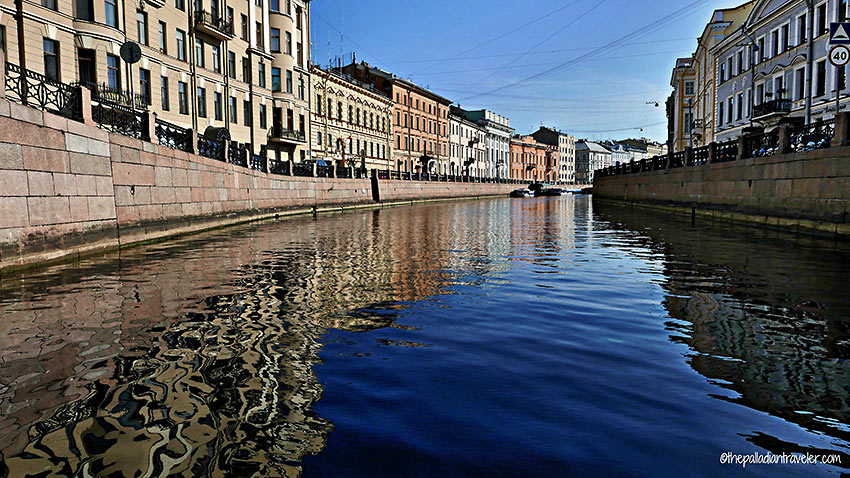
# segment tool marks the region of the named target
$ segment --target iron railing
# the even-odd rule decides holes
[[[257,171],[263,172],[267,172],[266,168],[267,164],[266,158],[262,156],[254,154],[249,154],[249,165],[250,169]]]
[[[305,133],[301,131],[286,129],[279,125],[274,125],[269,131],[269,139],[279,138],[292,140],[300,142],[305,142],[306,138]]]
[[[285,175],[291,175],[290,165],[290,161],[270,161],[269,167],[272,174]]]
[[[797,126],[793,126],[789,128],[789,146],[792,151],[810,151],[830,147],[835,131],[835,127],[834,120],[818,121],[812,124]]]
[[[224,141],[201,135],[198,136],[197,153],[200,155],[205,157],[222,161],[226,161],[226,154]]]
[[[138,94],[132,94],[128,91],[122,90],[119,88],[115,88],[103,83],[98,84],[94,82],[79,82],[73,86],[83,86],[87,88],[91,91],[91,98],[93,102],[98,102],[103,101],[112,104],[118,104],[122,106],[130,108],[134,106],[137,109],[147,111],[150,99],[145,96]]]
[[[210,12],[203,10],[195,11],[195,25],[199,24],[215,30],[231,37],[234,35],[233,26],[232,22],[219,15],[214,15]]]
[[[292,163],[292,173],[294,176],[309,177],[313,177],[313,165],[309,163]]]
[[[350,179],[353,177],[353,172],[351,168],[347,167],[337,167],[335,173],[335,177],[339,178]]]
[[[160,145],[187,152],[193,152],[192,143],[192,135],[190,129],[184,128],[157,118],[155,122],[155,130],[158,141]]]
[[[248,152],[246,148],[242,146],[235,142],[230,142],[228,150],[228,161],[229,163],[244,167],[248,167]]]
[[[49,78],[44,75],[28,70],[23,69],[18,65],[6,62],[5,79],[6,95],[12,100],[75,120],[82,120],[82,109],[80,89]]]
[[[689,158],[688,159],[689,165],[698,165],[707,164],[709,159],[709,146],[704,146],[702,147],[693,149]]]
[[[738,155],[738,140],[730,140],[722,143],[717,143],[714,162],[727,162],[736,160]]]
[[[328,178],[332,177],[333,167],[326,165],[322,165],[316,164],[316,177],[323,177]]]
[[[754,114],[754,118],[762,117],[774,114],[787,114],[791,112],[792,101],[789,99],[777,99],[769,101],[754,106],[753,110]]]
[[[775,130],[770,132],[753,135],[743,136],[743,158],[756,158],[763,157],[775,154],[779,148],[779,132]]]
[[[100,128],[114,133],[118,133],[131,138],[149,140],[147,137],[147,114],[142,112],[136,111],[126,106],[109,102],[102,99],[92,105],[92,119]]]

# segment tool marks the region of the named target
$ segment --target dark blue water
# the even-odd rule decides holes
[[[595,203],[585,196],[450,203],[261,224],[128,251],[1,282],[0,445],[4,475],[185,476],[843,476],[850,468],[850,309],[845,298],[850,255],[842,244],[720,224],[691,224],[687,219]],[[723,452],[839,454],[843,465],[721,465]]]

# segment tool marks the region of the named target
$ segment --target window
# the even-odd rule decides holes
[[[258,65],[258,86],[262,88],[266,88],[266,75],[265,64],[261,61]]]
[[[248,20],[246,15],[242,13],[241,18],[241,36],[242,40],[247,41],[248,41]]]
[[[729,97],[728,102],[728,115],[727,122],[730,123],[733,121],[734,102],[734,98]]]
[[[337,103],[337,119],[339,120],[343,120],[343,106],[341,101]]]
[[[229,107],[230,121],[233,125],[238,123],[237,119],[237,113],[236,109],[237,101],[236,97],[231,96],[229,99]]]
[[[281,91],[281,69],[277,67],[272,67],[271,79],[272,91],[278,92]]]
[[[815,96],[818,97],[825,95],[826,89],[826,60],[817,63],[817,79],[816,92]]]
[[[143,45],[148,45],[148,32],[147,15],[144,11],[137,10],[137,22],[138,38],[138,42]]]
[[[845,0],[839,0],[838,3],[838,22],[845,22],[847,19],[847,1]]]
[[[744,55],[743,50],[742,50],[737,53],[737,75],[738,75],[742,74],[745,70]]]
[[[332,100],[329,98],[328,97],[327,104],[327,114],[330,119],[332,116]]]
[[[317,134],[317,145],[320,146],[322,145],[322,134],[323,133],[319,132]]]
[[[271,0],[270,3],[270,8],[272,11],[279,12],[279,0]]]
[[[301,101],[305,99],[305,82],[303,78],[304,77],[299,77],[298,82],[298,97]]]
[[[762,104],[764,101],[764,86],[763,84],[759,84],[756,88],[756,96],[755,100],[757,101],[757,104]]]
[[[170,107],[169,100],[169,89],[168,78],[165,76],[161,76],[161,105],[163,111],[169,111]]]
[[[270,28],[270,47],[272,52],[280,52],[281,50],[280,39],[281,41],[280,34],[280,28]]]
[[[167,53],[167,44],[166,25],[164,21],[159,21],[158,26],[159,48],[162,53]]]
[[[188,114],[188,87],[187,83],[183,82],[178,82],[178,99],[179,113],[186,115]]]
[[[195,41],[196,55],[195,61],[198,66],[203,68],[205,66],[204,51],[204,44],[201,39],[196,37]]]
[[[107,54],[107,83],[109,88],[115,90],[120,89],[120,61],[118,56]]]
[[[175,0],[175,4],[176,8],[182,11],[185,11],[185,0]]]
[[[292,71],[287,69],[286,74],[286,92],[291,94],[292,92],[293,94],[293,84]]]
[[[177,29],[176,33],[177,60],[186,61],[186,35],[184,31]]]
[[[251,126],[253,114],[252,116],[251,102],[247,100],[243,100],[243,120],[245,126]]]
[[[234,9],[231,7],[226,7],[226,22],[232,27],[234,24]]]
[[[349,105],[348,108],[348,121],[349,123],[353,123],[353,106]]]
[[[321,95],[317,94],[316,99],[316,113],[321,116],[322,114],[322,110],[323,104]]]
[[[231,51],[228,51],[228,74],[231,78],[236,79],[236,66],[235,53]]]
[[[785,91],[784,86],[784,76],[780,76],[774,79],[774,90],[776,94],[776,99],[783,99]]]
[[[684,85],[684,94],[687,95],[694,95],[694,82],[692,81],[686,81]]]
[[[300,7],[296,7],[296,26],[298,30],[302,30],[302,16],[301,14],[302,10]]]
[[[267,114],[266,105],[260,103],[259,108],[259,114],[260,128],[263,129],[267,129]]]
[[[94,11],[93,0],[76,0],[75,3],[76,9],[75,14],[75,18],[82,20],[93,21],[94,19]]]
[[[246,83],[250,83],[250,72],[251,66],[248,57],[242,57],[242,81]]]
[[[59,80],[59,74],[60,70],[59,65],[59,46],[58,42],[47,38],[43,38],[44,62],[44,75],[49,78],[55,80]]]
[[[826,20],[827,20],[826,16],[827,14],[826,9],[827,5],[824,3],[817,7],[817,36],[823,35],[828,32],[827,24]]]
[[[727,63],[723,62],[720,65],[720,74],[719,72],[720,78],[719,80],[721,84],[722,83],[726,81],[726,64]]]
[[[223,97],[222,93],[218,92],[214,92],[214,116],[215,120],[220,121],[223,119]]]
[[[781,42],[782,52],[788,51],[790,44],[790,30],[789,25],[784,25],[781,29]]]
[[[297,58],[296,58],[298,66],[303,66],[303,52],[302,43],[298,41],[297,46]]]
[[[795,85],[796,89],[795,100],[802,100],[805,96],[805,68],[801,68],[796,70],[795,75]]]
[[[766,53],[765,39],[763,37],[758,40],[758,62],[760,63],[764,62]]]
[[[779,30],[776,30],[771,33],[772,58],[778,55],[782,52],[780,50],[779,37]]]
[[[262,49],[264,45],[264,34],[263,27],[262,23],[258,22],[256,22],[256,44],[257,48]]]
[[[285,53],[289,55],[292,55],[292,37],[291,33],[287,31],[286,33],[285,31],[285,43],[286,41],[285,48],[286,48]]]
[[[140,68],[139,73],[139,90],[147,105],[152,104],[151,99],[151,78],[149,70]]]
[[[41,5],[46,8],[48,8],[52,10],[57,10],[57,0],[41,0]]]
[[[105,21],[107,25],[117,28],[118,26],[118,17],[117,0],[105,0]]]
[[[198,116],[204,119],[207,115],[206,98],[206,88],[197,87],[197,100]]]
[[[804,44],[807,40],[807,34],[806,13],[798,17],[798,40],[797,44],[800,45]]]
[[[743,117],[743,93],[738,93],[737,98],[737,109],[736,118],[739,122]]]

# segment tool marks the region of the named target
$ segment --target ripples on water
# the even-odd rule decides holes
[[[850,467],[849,309],[845,294],[850,255],[836,244],[718,225],[691,225],[678,218],[590,203],[588,198],[568,197],[452,203],[264,223],[169,242],[0,281],[0,476],[751,476],[842,476]],[[718,463],[721,452],[840,452],[844,466],[749,466],[746,470]]]

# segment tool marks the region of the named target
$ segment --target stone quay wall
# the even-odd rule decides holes
[[[5,272],[35,264],[206,229],[284,215],[320,212],[348,207],[382,207],[395,202],[504,195],[518,186],[513,184],[301,177],[270,174],[176,150],[151,142],[134,139],[99,129],[90,121],[79,122],[0,98],[0,270]],[[380,201],[373,200],[373,186],[378,188]]]
[[[640,171],[640,165],[625,165],[634,168],[630,173],[616,172],[616,168],[611,168],[602,175],[597,173],[593,187],[594,198],[621,201],[638,205],[647,205],[698,216],[709,216],[715,219],[756,224],[817,234],[850,237],[850,148],[850,115],[843,113],[837,118],[832,147],[809,151],[787,152],[785,131],[780,132],[780,154],[745,159],[739,154],[736,160],[714,163],[715,148],[711,148],[706,164],[687,165],[680,167]],[[743,151],[744,141],[739,141],[739,151]]]

